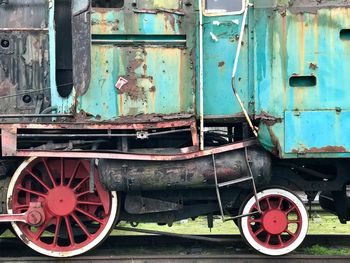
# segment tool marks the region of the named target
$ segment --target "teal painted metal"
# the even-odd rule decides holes
[[[350,146],[349,136],[350,132],[350,111],[344,111],[340,112],[332,111],[303,111],[299,112],[293,111],[285,111],[285,126],[289,128],[285,130],[285,140],[286,144],[285,153],[296,153],[300,154],[307,153],[322,153],[327,152],[331,153],[344,152],[349,152]]]
[[[206,118],[235,117],[243,117],[242,111],[234,96],[231,85],[232,81],[232,71],[234,63],[242,21],[242,15],[222,15],[220,16],[204,16],[203,22],[204,26],[203,38],[204,44],[204,78],[203,82],[204,88],[204,114]],[[247,107],[252,114],[252,105],[253,91],[249,82],[249,68],[251,64],[249,64],[249,39],[248,34],[245,34],[242,47],[236,81],[236,89]],[[200,96],[197,92],[197,98]]]
[[[147,1],[146,10],[139,6],[140,12],[130,12],[125,9],[118,10],[94,9],[92,16],[92,70],[91,83],[87,93],[78,98],[77,112],[82,111],[104,120],[113,120],[119,117],[143,114],[159,114],[194,113],[194,75],[193,66],[195,62],[191,55],[194,50],[193,33],[188,24],[195,18],[189,15],[185,19],[183,14],[186,10],[171,11],[160,13],[154,12],[158,8],[173,8],[173,4],[160,3]],[[118,91],[115,86],[119,78],[123,78],[129,82]]]
[[[350,3],[336,3],[332,1],[324,1],[322,6],[306,6],[305,2],[297,1],[290,6],[282,1],[272,1],[268,3],[261,1],[255,1],[256,5],[253,12],[255,22],[253,26],[255,33],[255,89],[256,115],[261,116],[263,121],[260,127],[260,140],[266,148],[284,158],[307,157],[342,157],[349,156],[350,150],[349,144],[350,137],[346,135],[350,118],[347,112],[350,107],[350,77],[348,73],[350,69],[350,41],[340,37],[340,30],[350,28]],[[297,86],[293,83],[295,76],[305,76],[306,82]],[[310,81],[313,76],[317,79],[316,85]]]
[[[236,88],[250,115],[260,121],[259,140],[264,147],[282,158],[350,156],[350,149],[347,145],[347,138],[341,131],[348,122],[348,114],[341,115],[339,122],[329,117],[350,110],[350,90],[347,83],[350,83],[350,19],[350,2],[325,0],[318,4],[309,1],[297,0],[292,2],[284,0],[254,0],[254,8],[250,8],[236,79]],[[76,105],[76,111],[91,114],[93,118],[112,121],[120,117],[142,114],[150,114],[197,113],[199,99],[198,78],[198,14],[196,1],[191,1],[192,5],[185,5],[180,1],[170,1],[149,0],[139,1],[140,5],[136,11],[130,8],[132,1],[125,1],[127,7],[123,9],[94,9],[92,16],[92,79],[87,93],[75,99],[75,93],[65,100],[52,91],[53,105],[59,105],[62,112],[66,112]],[[204,113],[207,118],[233,117],[242,120],[242,111],[233,94],[231,87],[231,76],[239,31],[242,21],[242,14],[230,15],[204,16]],[[121,76],[130,83],[119,90],[115,89],[115,84]],[[303,117],[303,123],[297,123],[298,118],[285,118],[299,114],[314,118],[309,122]],[[342,138],[345,151],[337,140],[326,140],[327,134],[329,138]],[[314,139],[315,130],[320,132],[320,142]],[[323,129],[318,124],[328,121],[327,129]]]

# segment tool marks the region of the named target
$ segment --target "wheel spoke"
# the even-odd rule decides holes
[[[292,212],[292,211],[296,209],[296,207],[295,206],[291,204],[291,207],[286,211],[285,212],[286,216],[287,215]]]
[[[89,237],[90,239],[91,235],[87,229],[77,216],[73,213],[71,215],[78,225],[83,231],[87,237]]]
[[[57,217],[55,230],[53,243],[52,243],[54,246],[58,246],[58,240],[60,229],[61,224],[62,220],[62,218],[61,217]]]
[[[61,178],[61,184],[63,187],[64,183],[64,159],[63,158],[59,159],[61,160],[60,165],[61,170],[60,174]]]
[[[39,240],[43,234],[48,225],[48,221],[47,221],[43,223],[39,228],[36,233],[35,240]]]
[[[254,231],[254,235],[258,236],[260,234],[265,231],[264,230],[261,226],[255,233]]]
[[[278,209],[282,209],[282,203],[284,199],[283,199],[281,196],[277,207]]]
[[[47,161],[43,158],[42,157],[42,161],[45,167],[50,178],[52,182],[54,187],[58,186],[57,185],[55,180],[51,172],[51,171],[48,166]]]
[[[83,214],[91,219],[93,219],[95,221],[101,223],[99,224],[103,224],[103,221],[94,216],[83,210],[79,208],[76,208],[76,211]]]
[[[104,205],[100,202],[86,201],[78,201],[77,203],[81,205],[88,205],[97,206],[101,206]]]
[[[271,235],[272,234],[267,234],[265,242],[265,244],[269,245],[268,244],[270,243]]]
[[[69,182],[67,186],[70,187],[73,181],[73,180],[75,177],[77,173],[79,167],[81,163],[81,161],[78,161],[78,162],[75,167],[71,176]]]
[[[266,199],[266,201],[268,206],[268,210],[271,210],[272,208],[269,198],[268,196]]]
[[[85,191],[83,192],[82,192],[78,194],[76,194],[77,198],[79,198],[83,196],[92,193],[89,191]]]
[[[37,176],[31,171],[27,169],[26,171],[38,182],[48,191],[51,189]]]
[[[71,226],[69,217],[67,216],[64,217],[67,229],[68,234],[71,244],[72,245],[76,244],[75,243],[73,231]]]
[[[38,192],[33,190],[27,189],[20,186],[17,186],[17,189],[21,191],[22,191],[35,195],[40,196],[45,198],[47,195],[43,193]]]
[[[80,183],[73,189],[75,193],[89,178],[90,177],[85,177],[85,178],[80,181],[82,182],[78,182]]]
[[[283,245],[284,244],[282,239],[281,235],[277,235],[279,244]]]
[[[260,218],[256,219],[250,219],[250,222],[258,223],[262,223],[262,219]]]
[[[296,235],[289,230],[287,229],[284,231],[289,235],[293,237]]]

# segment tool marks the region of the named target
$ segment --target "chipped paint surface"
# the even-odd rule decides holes
[[[204,114],[206,118],[243,115],[241,108],[237,102],[232,91],[231,85],[232,81],[232,71],[235,59],[236,52],[238,45],[238,39],[242,24],[242,15],[223,15],[219,16],[203,16],[204,29],[203,32],[204,48],[204,78],[203,82],[204,88]],[[249,84],[249,74],[248,76],[249,66],[248,60],[249,54],[248,38],[249,33],[247,28],[243,40],[237,75],[236,87],[247,109],[252,113],[252,90]],[[200,97],[197,91],[197,99]]]
[[[86,94],[78,97],[77,112],[83,111],[95,116],[99,116],[104,120],[109,120],[124,116],[130,116],[142,114],[171,114],[181,112],[194,113],[194,90],[193,81],[195,61],[191,55],[194,45],[195,32],[191,29],[195,24],[195,16],[190,8],[182,8],[181,1],[175,1],[176,5],[159,1],[144,1],[138,5],[138,10],[125,8],[120,10],[114,9],[99,8],[93,9],[92,20],[92,36],[93,40],[91,57],[92,65],[91,83]],[[114,87],[121,77],[128,82],[118,90]],[[186,15],[179,15],[177,12],[186,12]],[[176,9],[176,14],[171,12]]]
[[[48,2],[44,0],[26,1],[11,1],[10,5],[19,6],[14,12],[9,12],[7,8],[0,7],[0,98],[0,114],[25,114],[34,113],[38,103],[42,103],[42,107],[48,107],[50,102],[49,81],[50,83],[49,54],[48,11]],[[17,97],[16,94],[22,94]]]
[[[248,112],[261,121],[259,138],[265,148],[282,158],[309,157],[323,157],[350,156],[350,146],[347,138],[350,116],[350,90],[348,86],[350,82],[350,0],[254,0],[254,7],[250,11],[243,42],[238,43],[238,36],[242,20],[242,15],[204,17],[204,110],[206,118],[238,118],[242,116],[242,112],[231,90],[231,74],[238,45],[242,46],[236,81],[236,88]],[[0,96],[11,96],[31,88],[40,89],[51,87],[51,98],[45,94],[45,102],[58,108],[58,113],[77,113],[75,120],[88,121],[92,120],[121,121],[126,118],[132,124],[134,116],[165,116],[181,113],[195,115],[198,98],[198,13],[196,1],[165,1],[151,0],[139,1],[135,7],[132,0],[126,0],[124,8],[93,8],[91,17],[83,16],[91,26],[91,67],[91,80],[85,82],[83,92],[73,92],[66,98],[59,97],[55,84],[55,41],[53,7],[48,10],[48,1],[35,0],[37,16],[33,16],[31,6],[12,13],[0,9],[0,16],[7,18],[0,21],[0,37],[9,39],[10,47],[0,48]],[[35,110],[36,99],[24,104],[22,96],[1,101],[3,113],[31,112]],[[125,79],[125,83],[118,89],[114,88],[119,79]]]
[[[278,123],[263,122],[260,128],[260,140],[266,148],[282,157],[291,158],[300,156],[307,157],[328,157],[343,156],[350,152],[349,129],[350,116],[347,112],[350,108],[350,90],[348,86],[350,79],[349,70],[350,42],[340,38],[340,30],[350,28],[350,1],[303,1],[299,0],[289,4],[285,1],[269,1],[264,4],[260,1],[256,1],[256,7],[254,11],[254,26],[256,43],[255,54],[255,82],[256,112],[258,116],[262,111],[283,121]],[[292,76],[305,76],[299,86],[292,85],[291,81]],[[315,77],[318,82],[313,85],[311,77]]]

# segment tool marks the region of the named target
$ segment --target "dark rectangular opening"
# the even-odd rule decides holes
[[[342,29],[340,32],[340,39],[343,40],[350,40],[350,29]]]
[[[131,46],[140,45],[155,45],[186,46],[186,35],[123,35],[111,34],[107,35],[99,34],[92,34],[92,44],[103,44],[126,45],[133,45]]]
[[[92,0],[92,7],[103,8],[120,8],[124,7],[124,0]]]
[[[313,87],[317,85],[317,78],[314,76],[292,76],[289,80],[289,85],[292,87]]]

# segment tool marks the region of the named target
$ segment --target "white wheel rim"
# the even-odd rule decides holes
[[[65,252],[61,252],[51,251],[43,248],[34,243],[26,238],[25,234],[21,230],[18,226],[16,222],[11,222],[13,228],[18,237],[27,245],[31,248],[37,252],[47,256],[54,257],[64,258],[65,257],[71,257],[79,255],[84,253],[92,249],[102,242],[104,238],[108,235],[110,231],[114,226],[115,219],[117,215],[118,209],[118,201],[117,194],[114,190],[111,194],[111,208],[109,219],[103,230],[98,237],[96,237],[93,241],[82,248]],[[11,179],[8,189],[7,196],[7,209],[9,214],[13,214],[12,203],[12,194],[18,178],[23,170],[32,162],[36,159],[36,157],[32,157],[24,161],[18,168]]]
[[[276,189],[269,189],[258,193],[258,201],[265,197],[275,195],[279,195],[284,197],[290,200],[298,209],[300,214],[301,220],[301,224],[300,231],[297,238],[290,244],[282,248],[278,248],[274,249],[265,247],[255,240],[250,231],[250,227],[248,221],[249,217],[245,217],[241,218],[241,230],[242,234],[246,240],[253,248],[261,253],[268,255],[275,256],[284,255],[289,253],[296,249],[303,241],[307,233],[308,229],[308,217],[307,212],[301,200],[297,196],[290,192],[282,189],[274,188]],[[249,214],[253,206],[256,202],[254,195],[245,205],[242,214]]]

